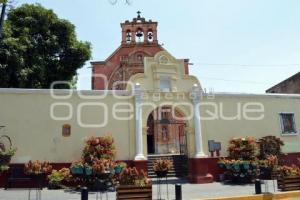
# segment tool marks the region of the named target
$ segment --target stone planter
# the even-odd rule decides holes
[[[152,185],[150,185],[142,187],[131,185],[133,186],[125,186],[121,185],[117,187],[116,199],[119,200],[126,200],[139,199],[148,200],[152,200]]]

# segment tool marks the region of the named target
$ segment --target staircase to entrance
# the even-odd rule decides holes
[[[155,160],[160,159],[168,159],[172,161],[173,161],[173,168],[169,171],[168,176],[169,177],[186,178],[188,175],[188,157],[185,155],[172,155],[166,154],[168,155],[148,155],[147,167],[148,171],[148,176],[151,178],[155,178],[156,176],[155,171],[154,173],[153,167]]]

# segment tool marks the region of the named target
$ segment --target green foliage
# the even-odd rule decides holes
[[[62,181],[69,181],[72,176],[70,174],[70,170],[66,168],[63,168],[59,170],[52,170],[52,173],[49,175],[48,176],[49,183],[55,186],[60,186]]]
[[[0,165],[0,173],[4,172],[9,170],[9,166],[7,165]]]
[[[256,157],[257,149],[256,139],[252,137],[247,137],[245,138],[234,138],[230,140],[228,149],[229,155],[229,156],[231,159],[250,160],[254,159]]]
[[[10,11],[4,25],[3,40],[0,41],[0,87],[33,88],[49,88],[54,81],[72,81],[74,76],[77,76],[76,71],[83,66],[86,61],[90,59],[91,55],[91,48],[89,43],[78,41],[75,32],[75,26],[68,21],[63,19],[59,19],[53,11],[44,8],[38,4],[26,4]],[[65,85],[59,88],[68,87]]]
[[[86,144],[84,148],[82,158],[83,158],[83,162],[89,165],[92,165],[95,159],[103,159],[114,160],[116,152],[116,149],[114,143],[113,137],[110,135],[106,135],[102,137],[91,137],[86,140]]]
[[[262,159],[266,159],[269,155],[279,156],[282,154],[281,149],[281,148],[284,144],[284,143],[281,139],[274,136],[266,136],[260,139],[259,138],[260,156]]]
[[[0,156],[11,156],[15,155],[15,154],[17,150],[17,148],[11,148],[8,150],[4,151],[0,149]]]
[[[151,184],[150,178],[149,180],[147,176],[147,175],[143,170],[139,171],[134,167],[135,168],[127,168],[121,173],[119,181],[120,185],[133,185],[141,187],[147,186],[147,185]]]

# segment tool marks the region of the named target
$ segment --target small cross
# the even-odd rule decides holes
[[[138,14],[137,18],[141,18],[140,13],[141,15],[141,11],[138,11],[137,14]]]

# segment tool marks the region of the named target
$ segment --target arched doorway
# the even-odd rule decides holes
[[[156,109],[149,114],[147,121],[147,146],[148,154],[182,154],[187,155],[187,146],[185,130],[186,123],[183,119],[184,115],[178,110],[172,111],[172,106],[164,106]]]

